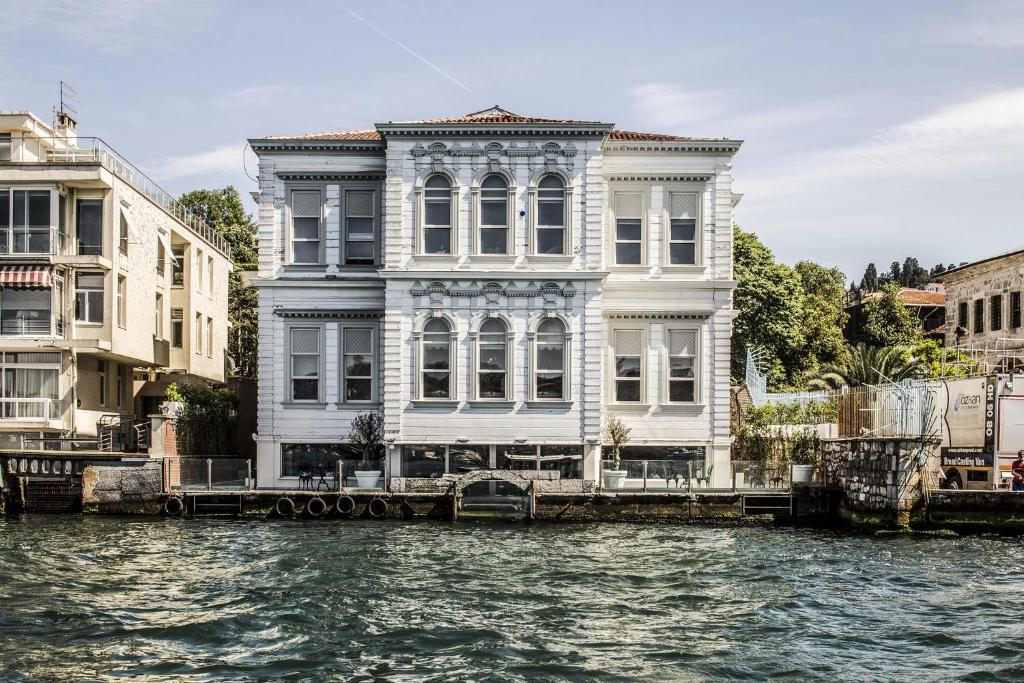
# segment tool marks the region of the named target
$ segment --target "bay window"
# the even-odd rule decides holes
[[[509,397],[508,388],[508,328],[503,320],[496,318],[491,318],[484,321],[480,328],[477,349],[477,399],[505,399]]]
[[[423,247],[422,251],[426,254],[453,254],[452,224],[452,194],[450,181],[444,175],[436,174],[428,178],[424,185],[424,192]]]
[[[321,262],[322,198],[320,189],[291,190],[291,264],[317,264]]]
[[[0,286],[0,333],[7,335],[51,335],[51,314],[52,294],[50,288]]]
[[[59,397],[59,380],[61,365],[59,353],[36,352],[0,353],[0,361],[2,368],[0,375],[2,402],[2,419],[59,419],[61,415],[61,407]]]
[[[79,271],[76,275],[75,304],[75,320],[79,322],[102,324],[104,316],[104,274],[100,272]]]
[[[290,400],[297,402],[316,402],[320,400],[321,394],[320,378],[321,374],[321,327],[296,327],[289,330],[289,370]]]
[[[445,319],[433,318],[424,325],[421,343],[421,397],[425,399],[451,399],[453,395],[452,390],[452,358],[451,327]]]
[[[562,322],[556,318],[548,318],[541,322],[536,332],[534,355],[536,368],[534,374],[534,398],[538,400],[564,400],[566,396],[565,378],[566,360],[566,331]]]
[[[613,330],[614,401],[618,403],[640,403],[642,396],[643,343],[644,335],[642,330],[633,329],[629,330]]]
[[[342,333],[342,395],[345,402],[365,403],[373,401],[375,392],[374,387],[375,374],[374,327],[356,327],[342,326]]]
[[[668,359],[666,380],[668,389],[667,398],[668,403],[692,403],[696,401],[696,364],[697,334],[695,330],[675,329],[668,329],[667,334],[667,355]]]
[[[47,189],[35,190],[16,190],[0,189],[0,253],[51,253],[51,191]]]
[[[644,261],[644,231],[643,218],[644,194],[640,192],[615,192],[614,197],[615,217],[613,255],[615,265],[642,265]]]
[[[566,254],[566,214],[565,187],[563,181],[556,175],[546,175],[539,181],[537,195],[537,214],[535,232],[535,254]]]
[[[669,265],[695,265],[698,261],[697,224],[698,208],[698,194],[690,192],[670,192],[668,197],[669,239],[668,249]]]
[[[346,265],[374,265],[375,255],[376,193],[369,190],[349,190],[345,192],[344,261]]]
[[[485,177],[481,184],[479,204],[480,208],[478,253],[483,254],[508,254],[508,230],[509,222],[508,199],[508,185],[504,178],[497,174],[492,174]]]

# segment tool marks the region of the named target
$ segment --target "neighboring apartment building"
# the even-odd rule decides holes
[[[230,255],[223,238],[191,216],[165,192],[98,138],[78,138],[73,118],[62,112],[53,128],[29,112],[0,112],[0,362],[0,447],[96,447],[101,432],[141,433],[125,428],[155,409],[168,378],[224,380],[227,327],[227,288]],[[106,443],[106,447],[135,447],[135,442]]]
[[[988,365],[1000,365],[998,356],[1010,356],[1010,369],[1024,367],[1024,320],[1022,316],[1022,297],[1024,293],[1024,248],[949,269],[938,276],[946,287],[947,309],[945,329],[947,345],[961,347]]]
[[[374,129],[249,140],[260,159],[259,272],[253,283],[259,290],[258,484],[262,487],[295,487],[300,474],[360,458],[345,442],[353,416],[369,410],[383,411],[387,446],[385,466],[395,489],[414,479],[434,478],[484,468],[558,470],[561,479],[592,483],[599,477],[602,428],[609,416],[620,416],[634,431],[622,458],[661,460],[698,457],[720,486],[729,480],[729,369],[732,316],[733,157],[741,142],[619,131],[606,123],[521,116],[498,108],[437,120],[378,123]]]

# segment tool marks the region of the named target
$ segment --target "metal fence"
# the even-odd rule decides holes
[[[237,458],[168,456],[163,461],[164,490],[252,490],[255,486],[251,459]]]
[[[749,461],[737,460],[731,462],[731,485],[733,490],[770,489],[786,490],[791,486],[793,477],[793,464],[773,464],[761,461]]]
[[[688,491],[698,488],[709,488],[713,469],[702,459],[693,459],[687,460],[620,460],[618,469],[626,473],[625,478],[617,481],[610,481],[603,487],[609,490],[669,491]],[[607,470],[613,470],[613,460],[602,461],[602,473]]]
[[[823,402],[831,399],[831,391],[767,392],[767,379],[761,367],[764,361],[765,354],[763,349],[747,349],[746,358],[745,383],[754,407],[758,407],[768,404],[797,404],[804,406],[811,403]]]
[[[837,407],[838,435],[844,438],[875,437],[924,438],[938,433],[939,429],[936,407],[938,388],[936,383],[923,380],[908,380],[881,386],[867,386],[854,388],[834,395]]]

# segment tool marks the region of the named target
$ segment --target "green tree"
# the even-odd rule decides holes
[[[926,361],[909,353],[907,347],[892,347],[884,348],[862,344],[848,346],[838,361],[823,368],[823,372],[809,383],[810,387],[818,389],[837,389],[844,386],[851,387],[880,384],[889,380],[895,381],[926,376],[929,369]]]
[[[891,282],[884,285],[882,296],[868,301],[864,306],[863,341],[870,345],[881,347],[910,346],[919,342],[921,338],[920,321],[907,309],[897,284]]]
[[[238,192],[232,185],[225,188],[210,190],[197,190],[185,193],[179,199],[187,208],[224,236],[232,251],[233,268],[229,276],[229,325],[228,352],[235,365],[235,371],[242,376],[255,377],[257,369],[257,294],[255,289],[246,284],[242,276],[242,271],[255,268],[257,256],[256,226],[252,218],[245,210]]]
[[[745,375],[746,350],[755,346],[764,352],[763,362],[769,388],[776,389],[793,384],[808,365],[804,352],[806,343],[804,335],[804,294],[800,277],[793,268],[776,262],[773,253],[753,234],[736,227],[734,242],[734,269],[737,285],[733,302],[739,312],[735,320],[732,341],[732,373],[735,381],[742,382]]]
[[[182,404],[175,423],[178,440],[178,450],[180,455],[236,455],[237,411],[238,398],[234,391],[224,386],[214,387],[202,382],[181,385],[173,384],[169,385],[166,392],[167,399]]]
[[[843,353],[845,343],[843,332],[849,317],[845,310],[846,293],[845,286],[845,275],[837,268],[829,268],[810,261],[801,261],[796,264],[795,269],[800,279],[804,295],[803,307],[802,332],[805,341],[803,352],[806,362],[805,372],[813,374],[821,364],[833,362]]]
[[[861,280],[860,289],[866,292],[876,291],[879,285],[879,281],[876,267],[874,263],[869,263]]]

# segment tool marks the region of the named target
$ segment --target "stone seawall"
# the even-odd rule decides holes
[[[163,485],[161,461],[149,461],[137,463],[128,462],[86,466],[82,473],[82,508],[84,512],[99,512],[115,514],[156,514],[162,509],[162,495]]]
[[[933,476],[939,469],[938,442],[896,438],[863,438],[859,439],[827,439],[821,441],[819,457],[819,476],[825,485],[838,488],[842,494],[837,513],[842,519],[855,525],[882,526],[907,526],[913,517],[923,506],[925,492],[935,480]]]

